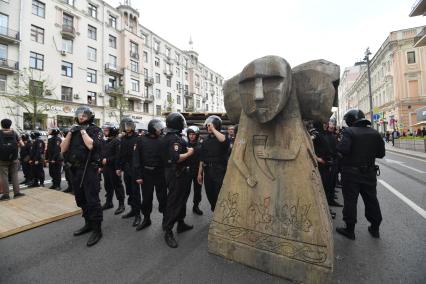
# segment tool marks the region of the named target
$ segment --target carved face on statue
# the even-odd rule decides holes
[[[272,120],[278,114],[282,111],[288,100],[291,93],[292,78],[292,74],[290,66],[285,59],[275,56],[268,56],[254,60],[243,69],[240,75],[239,82],[239,91],[241,100],[242,108],[248,117],[256,117],[260,123],[265,123]]]

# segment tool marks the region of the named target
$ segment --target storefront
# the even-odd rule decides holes
[[[55,105],[51,104],[46,106],[47,120],[47,127],[50,128],[57,127],[61,129],[66,128],[71,126],[75,123],[74,120],[74,115],[76,108],[80,105],[63,105],[57,104]],[[103,107],[92,107],[93,112],[94,110],[95,116],[95,124],[99,126],[102,120],[103,116]]]

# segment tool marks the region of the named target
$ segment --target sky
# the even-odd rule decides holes
[[[426,17],[408,17],[416,0],[307,0],[303,1],[275,0],[247,0],[243,1],[227,0],[131,0],[131,5],[139,11],[140,15],[139,19],[140,23],[177,47],[184,50],[188,49],[190,35],[194,43],[194,50],[199,53],[199,61],[228,79],[241,71],[245,65],[257,58],[268,55],[276,55],[285,58],[292,67],[314,59],[325,59],[340,65],[342,71],[364,57],[364,51],[368,46],[373,54],[378,50],[391,31],[419,26],[426,25]],[[115,7],[125,0],[104,0]]]

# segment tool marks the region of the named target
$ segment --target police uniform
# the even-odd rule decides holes
[[[49,175],[51,176],[52,180],[52,184],[51,189],[60,189],[61,179],[62,162],[62,158],[60,154],[61,151],[60,146],[62,139],[56,135],[55,135],[48,139],[48,142],[46,154],[46,160],[48,161],[49,165]]]
[[[219,141],[214,134],[208,134],[201,144],[201,156],[200,158],[203,163],[204,177],[204,184],[206,192],[207,197],[211,206],[211,210],[214,211],[219,193],[221,188],[226,171],[229,147],[230,143],[229,137],[225,135],[225,140],[222,142]]]
[[[344,129],[342,139],[337,146],[337,150],[342,156],[341,162],[342,170],[342,191],[344,200],[343,219],[346,224],[346,228],[337,228],[336,230],[341,234],[351,239],[355,239],[354,228],[357,221],[357,201],[359,193],[364,200],[365,208],[365,215],[367,219],[371,224],[368,231],[375,237],[379,237],[379,229],[382,219],[381,211],[377,197],[377,192],[376,188],[377,180],[377,168],[375,165],[375,158],[384,158],[385,154],[384,142],[378,131],[366,126],[369,122],[364,119],[360,119],[352,125]]]
[[[31,150],[31,154],[30,156],[32,172],[34,179],[32,184],[31,187],[44,186],[45,175],[44,170],[44,160],[45,144],[41,137],[36,137],[36,138],[33,143],[33,146]]]
[[[188,142],[188,147],[190,147],[194,149],[194,154],[190,157],[188,158],[189,172],[190,176],[189,185],[189,190],[191,189],[191,185],[193,185],[194,192],[193,197],[193,210],[195,211],[196,208],[198,208],[200,201],[201,203],[202,195],[201,193],[202,185],[199,184],[197,179],[200,161],[200,156],[201,144],[198,140],[194,142]],[[203,213],[200,210],[201,214]]]
[[[30,158],[32,146],[32,142],[28,139],[24,141],[25,145],[24,146],[20,148],[20,160],[22,167],[23,174],[25,179],[21,184],[27,184],[33,181],[33,174],[31,168],[30,162]]]

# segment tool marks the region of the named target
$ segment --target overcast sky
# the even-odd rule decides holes
[[[243,1],[217,0],[132,0],[130,4],[140,12],[140,23],[181,49],[188,49],[189,36],[192,35],[195,50],[199,53],[199,60],[220,74],[226,79],[241,71],[243,67],[253,59],[267,55],[277,55],[286,59],[292,67],[310,60],[322,58],[339,64],[342,70],[362,58],[366,47],[375,53],[391,31],[418,26],[426,24],[426,17],[408,17],[415,0],[358,0],[354,1],[334,0],[307,0],[303,1],[271,0],[247,0]],[[123,0],[105,0],[116,7]]]

